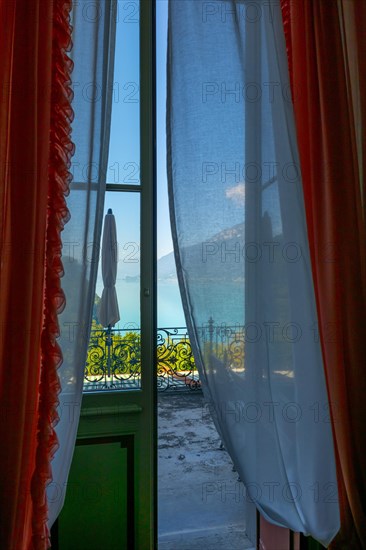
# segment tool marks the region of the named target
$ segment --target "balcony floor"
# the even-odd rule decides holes
[[[232,462],[225,450],[220,450],[220,440],[200,391],[187,394],[158,394],[158,482],[159,516],[158,520],[159,550],[234,550],[255,549],[245,533],[245,500],[243,496],[243,484],[239,483],[237,473],[232,471]]]

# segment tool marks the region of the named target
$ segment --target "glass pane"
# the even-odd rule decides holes
[[[157,27],[156,40],[157,86],[157,194],[157,251],[158,257],[157,262],[158,284],[158,329],[174,330],[179,327],[185,328],[186,324],[179,289],[172,241],[169,210],[167,182],[166,157],[166,76],[167,42],[168,0],[159,0],[156,6]]]
[[[107,183],[135,185],[140,184],[140,139],[139,135],[140,115],[140,79],[139,75],[140,65],[139,36],[139,0],[119,0],[117,16],[115,61],[113,93],[111,131],[107,179]]]
[[[110,207],[116,219],[117,239],[117,263],[116,292],[118,303],[120,320],[110,329],[101,325],[98,313],[100,300],[103,292],[102,263],[100,256],[90,342],[87,359],[84,383],[84,391],[134,389],[141,388],[140,300],[140,194],[125,192],[107,192],[105,202],[105,215]]]

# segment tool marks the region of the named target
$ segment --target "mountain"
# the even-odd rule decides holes
[[[190,265],[190,278],[195,280],[228,281],[238,282],[244,279],[244,258],[243,254],[244,240],[244,224],[242,223],[226,229],[216,234],[206,241],[185,247],[181,248],[181,256],[182,260],[185,265]],[[161,281],[175,281],[177,278],[174,254],[172,251],[158,260],[158,279]]]
[[[177,276],[175,263],[174,252],[172,252],[160,258],[157,263],[157,270],[158,280],[171,281],[177,281]]]

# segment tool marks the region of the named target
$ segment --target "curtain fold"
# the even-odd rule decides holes
[[[47,510],[45,487],[50,477],[50,462],[56,439],[53,429],[58,389],[57,368],[62,358],[56,340],[58,333],[57,313],[62,306],[63,296],[60,290],[60,232],[68,216],[64,201],[69,181],[68,167],[73,150],[68,125],[71,114],[67,84],[70,67],[65,54],[70,38],[68,19],[69,1],[64,0],[24,2],[16,1],[0,1],[0,19],[3,23],[0,38],[0,136],[1,215],[0,326],[0,379],[1,407],[0,436],[1,444],[0,461],[1,477],[0,500],[0,548],[13,550],[35,548],[44,549],[48,547],[48,533],[45,525]],[[57,112],[54,95],[58,91],[58,84],[62,91]],[[66,78],[60,77],[64,69]]]
[[[365,181],[366,159],[366,140],[364,139],[366,123],[366,102],[364,99],[366,95],[366,37],[361,28],[359,21],[366,21],[366,4],[363,2],[358,2],[346,0],[338,0],[340,23],[345,67],[347,75],[347,86],[348,100],[351,111],[350,116],[353,120],[357,151],[357,159],[355,159],[359,167],[359,175],[361,190],[363,217],[365,223],[365,214],[366,210],[365,203],[366,185]]]
[[[167,138],[168,142],[168,181],[174,246],[181,293],[191,340],[209,408],[219,432],[245,486],[243,498],[254,502],[262,515],[272,523],[311,535],[326,546],[339,530],[339,514],[333,441],[328,412],[329,406],[320,343],[316,333],[317,317],[301,178],[291,97],[286,50],[280,5],[275,2],[252,2],[250,12],[246,2],[230,1],[217,3],[171,0],[169,14]]]
[[[289,31],[287,43],[293,81],[294,107],[302,171],[314,283],[316,291],[320,333],[331,408],[337,457],[337,468],[341,514],[341,531],[330,547],[335,548],[364,548],[366,544],[366,531],[364,509],[366,498],[366,441],[364,435],[366,415],[364,403],[366,380],[363,370],[366,354],[366,342],[364,334],[364,322],[366,306],[365,252],[366,248],[364,199],[365,187],[365,141],[363,137],[365,125],[365,38],[360,29],[366,22],[365,3],[351,0],[331,3],[299,1],[283,7],[285,26]]]
[[[71,58],[74,64],[71,86],[74,94],[72,105],[74,116],[72,124],[72,138],[75,145],[75,154],[71,164],[72,180],[66,205],[70,213],[70,219],[62,234],[62,259],[64,271],[62,287],[66,300],[66,306],[59,319],[61,333],[59,342],[63,355],[63,363],[59,370],[61,389],[58,412],[59,421],[55,429],[59,442],[59,447],[52,462],[52,480],[47,491],[49,510],[48,526],[52,526],[62,507],[67,489],[67,481],[75,444],[81,407],[84,373],[95,295],[95,287],[99,258],[109,146],[109,139],[113,90],[113,75],[117,5],[116,0],[106,0],[91,3],[87,0],[80,0],[73,5],[71,24],[73,28]]]

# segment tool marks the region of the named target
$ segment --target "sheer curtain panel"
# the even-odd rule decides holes
[[[95,287],[100,249],[101,232],[103,217],[113,86],[113,74],[117,4],[115,0],[104,0],[93,2],[78,0],[72,8],[73,45],[70,55],[74,63],[72,78],[74,120],[72,126],[72,139],[76,146],[71,169],[73,177],[67,202],[71,218],[62,235],[63,246],[62,257],[64,272],[62,284],[66,299],[66,306],[59,320],[61,332],[60,344],[63,355],[63,363],[59,370],[61,386],[59,413],[60,420],[56,427],[59,446],[52,463],[53,480],[48,489],[49,515],[49,527],[53,524],[62,507],[67,487],[67,480],[73,454],[81,406],[84,371],[95,293]]]
[[[327,393],[319,337],[302,187],[281,10],[278,2],[171,0],[169,14],[168,79],[168,172],[171,212],[177,268],[189,331],[209,408],[224,443],[244,483],[243,498],[254,502],[262,515],[272,523],[311,535],[326,546],[340,529],[335,463]]]

